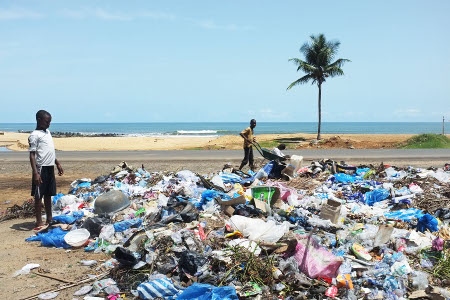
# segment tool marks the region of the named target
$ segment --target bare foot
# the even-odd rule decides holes
[[[47,224],[44,225],[37,226],[32,230],[35,231],[37,233],[45,230],[50,226]]]

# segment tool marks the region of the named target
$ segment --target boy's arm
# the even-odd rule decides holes
[[[248,142],[251,143],[256,140],[255,139],[254,137],[253,141],[249,140],[248,137],[248,130],[246,129],[247,130],[243,130],[240,134],[241,137]]]
[[[40,175],[37,170],[36,161],[36,155],[35,151],[30,151],[29,158],[32,170],[32,179],[35,185],[38,185],[42,183],[42,181]]]
[[[58,175],[60,176],[64,174],[63,168],[62,167],[58,160],[55,158],[55,163],[57,167],[58,171]]]

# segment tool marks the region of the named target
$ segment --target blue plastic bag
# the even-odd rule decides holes
[[[231,198],[228,194],[214,190],[206,190],[202,192],[201,198],[201,202],[195,205],[197,209],[201,209],[203,205],[211,201],[215,199],[213,198],[219,197],[223,200],[230,200]]]
[[[386,199],[390,196],[390,194],[389,190],[385,189],[378,189],[365,193],[364,200],[366,205],[372,206],[375,204],[374,203],[382,201]]]
[[[138,293],[140,299],[148,299],[161,298],[171,300],[177,299],[177,295],[180,295],[181,290],[174,286],[174,285],[170,279],[166,277],[162,277],[164,278],[160,278],[139,284],[137,288]]]
[[[56,195],[52,197],[52,205],[55,205],[57,203],[57,199],[58,200],[64,196],[64,194],[63,193],[60,193],[56,194]]]
[[[118,222],[114,223],[113,225],[115,232],[122,232],[132,227],[136,228],[140,226],[142,224],[142,220],[141,218],[137,218],[135,219],[131,219]]]
[[[76,211],[69,215],[62,215],[54,216],[52,220],[58,223],[68,224],[72,224],[76,221],[80,219],[84,216],[84,212],[82,211]]]
[[[408,209],[404,209],[387,212],[384,214],[386,218],[391,219],[406,221],[410,221],[414,218],[420,219],[423,215],[422,211],[420,209],[414,208],[410,208]]]
[[[223,182],[226,183],[239,183],[242,179],[239,175],[232,173],[221,173],[220,176]]]
[[[423,216],[419,218],[417,226],[417,230],[423,233],[428,229],[429,230],[432,232],[438,231],[438,221],[436,218],[429,214],[424,214]]]
[[[343,173],[337,173],[335,174],[334,175],[335,181],[343,183],[351,183],[355,182],[356,178],[355,176]]]
[[[239,299],[237,295],[234,287],[227,286],[217,287],[208,284],[194,283],[194,284],[185,289],[177,298],[177,300],[237,300]]]
[[[64,237],[68,232],[63,230],[59,227],[53,229],[46,232],[40,233],[39,233],[35,236],[25,239],[25,241],[41,241],[41,245],[47,247],[67,248],[71,248],[71,246],[65,242]]]

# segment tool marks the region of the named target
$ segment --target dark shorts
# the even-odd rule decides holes
[[[52,196],[56,195],[56,184],[54,166],[43,166],[41,169],[40,175],[42,180],[42,184],[39,185],[39,189],[38,190],[36,186],[33,181],[32,183],[31,196],[39,196],[39,198],[43,196]]]

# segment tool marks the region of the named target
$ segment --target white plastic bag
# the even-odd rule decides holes
[[[40,265],[39,264],[35,264],[31,263],[26,265],[20,270],[16,271],[14,275],[12,276],[15,277],[21,275],[29,274],[32,269],[40,267]]]
[[[115,230],[114,231],[114,226],[111,224],[102,227],[101,231],[99,235],[99,238],[102,239],[109,241],[113,238]]]
[[[229,240],[228,245],[232,247],[237,246],[243,247],[244,248],[250,252],[255,254],[257,257],[261,253],[261,249],[256,242],[248,240],[249,239],[234,239],[230,241]]]
[[[284,222],[278,226],[272,219],[266,222],[260,219],[247,218],[243,216],[237,215],[233,215],[229,220],[230,225],[235,229],[240,231],[244,236],[253,241],[262,241],[266,242],[273,243],[277,242],[283,235],[289,231],[289,222]]]

